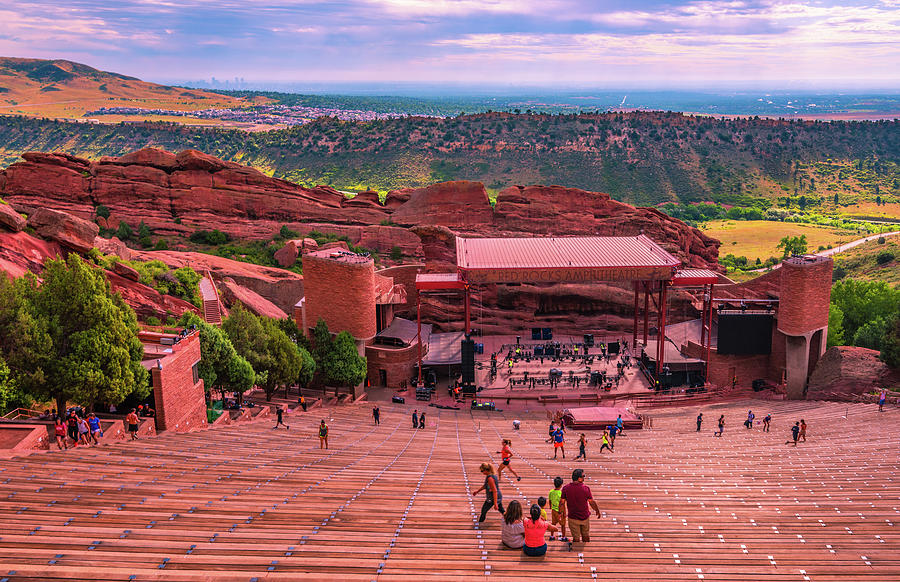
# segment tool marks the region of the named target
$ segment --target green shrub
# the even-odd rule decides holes
[[[154,316],[149,316],[145,319],[145,323],[150,326],[160,326],[162,321],[158,318]]]
[[[403,256],[402,249],[398,246],[393,246],[390,252],[390,258],[395,261],[401,261]]]
[[[895,256],[893,252],[886,250],[879,252],[876,256],[876,261],[878,265],[884,265],[894,260]]]
[[[189,238],[190,241],[198,244],[204,244],[212,246],[216,246],[224,244],[230,241],[231,237],[215,228],[213,231],[200,230],[191,234]]]
[[[133,231],[129,225],[124,221],[120,221],[120,222],[116,231],[116,235],[120,240],[124,241],[131,240],[133,236]]]
[[[291,229],[286,225],[282,225],[279,232],[279,237],[282,239],[296,239],[300,237],[300,233]]]
[[[877,244],[882,245],[886,243],[886,240],[884,236],[880,236],[877,240]]]
[[[108,219],[110,215],[110,211],[109,208],[102,204],[95,207],[95,212],[96,216]]]

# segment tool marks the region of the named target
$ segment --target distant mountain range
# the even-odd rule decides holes
[[[0,57],[0,113],[61,117],[80,117],[85,111],[101,106],[146,104],[150,106],[166,105],[174,109],[191,109],[199,107],[209,107],[213,104],[233,105],[239,103],[238,99],[197,89],[187,89],[156,84],[118,73],[102,71],[86,65],[66,60],[52,60]]]

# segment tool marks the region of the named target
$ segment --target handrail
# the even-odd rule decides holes
[[[31,418],[39,416],[42,412],[36,410],[24,408],[17,408],[0,417],[1,418],[11,420],[18,420],[21,418]]]

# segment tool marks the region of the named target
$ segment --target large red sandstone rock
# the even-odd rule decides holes
[[[114,158],[108,161],[121,165],[138,165],[155,167],[167,171],[173,171],[179,166],[176,156],[170,152],[153,148],[145,148],[140,150],[126,154],[118,158]]]
[[[140,278],[138,271],[122,262],[117,261],[113,265],[113,271],[124,278],[136,282],[138,282]]]
[[[174,269],[184,266],[189,266],[204,275],[208,270],[216,283],[220,285],[225,278],[230,278],[238,284],[249,289],[275,304],[278,308],[287,313],[293,313],[293,307],[303,296],[303,276],[293,272],[277,268],[267,267],[196,252],[169,251],[133,251],[134,258],[142,261],[159,260]]]
[[[65,246],[83,253],[92,248],[94,239],[99,234],[99,227],[93,223],[73,216],[65,212],[44,208],[39,208],[28,217],[28,225],[35,229],[36,233],[42,237],[54,240]]]
[[[126,260],[131,260],[131,250],[121,240],[114,236],[109,239],[97,236],[94,240],[94,248],[95,248],[105,255],[114,255]]]
[[[6,232],[0,232],[0,270],[13,278],[20,277],[28,271],[39,274],[43,269],[44,261],[48,258],[54,258],[63,254],[62,250],[56,242],[39,239],[25,232],[10,233]]]
[[[885,386],[886,379],[890,377],[891,371],[879,358],[879,351],[859,347],[843,346],[836,346],[827,350],[819,360],[809,380],[807,399],[826,399],[851,400],[856,396]]]
[[[289,267],[294,265],[299,255],[298,247],[295,241],[289,240],[283,247],[274,252],[274,259],[283,267]]]
[[[112,271],[106,271],[107,279],[113,292],[121,294],[123,298],[135,311],[138,317],[142,321],[151,316],[164,321],[170,315],[177,319],[186,311],[200,312],[195,306],[181,299],[168,295],[161,294],[153,288],[126,278]]]
[[[258,315],[278,319],[283,319],[287,317],[287,314],[277,306],[257,293],[238,284],[231,278],[225,278],[219,286],[222,298],[225,300],[226,304],[230,307],[239,302],[252,312]]]
[[[391,215],[391,220],[395,223],[408,226],[419,225],[438,225],[454,228],[470,229],[479,225],[490,225],[493,219],[491,206],[484,185],[478,182],[462,181],[456,181],[436,184],[423,188],[407,190],[409,200],[395,209]]]
[[[13,232],[20,232],[26,227],[26,219],[19,213],[7,204],[0,202],[0,226]]]

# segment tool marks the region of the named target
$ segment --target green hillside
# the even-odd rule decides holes
[[[290,129],[255,133],[154,123],[96,125],[10,117],[0,117],[0,164],[7,166],[28,150],[59,151],[91,158],[121,154],[150,145],[171,150],[195,148],[220,157],[252,165],[270,173],[305,185],[328,184],[342,190],[389,189],[424,185],[439,180],[464,179],[483,181],[493,192],[512,184],[559,184],[610,193],[614,198],[640,205],[708,201],[747,207],[764,198],[763,208],[780,198],[804,198],[804,204],[833,205],[835,193],[839,200],[897,202],[900,198],[900,122],[822,122],[694,117],[675,113],[645,112],[640,113],[557,115],[490,113],[450,118],[408,118],[363,122],[345,122],[327,118]]]

